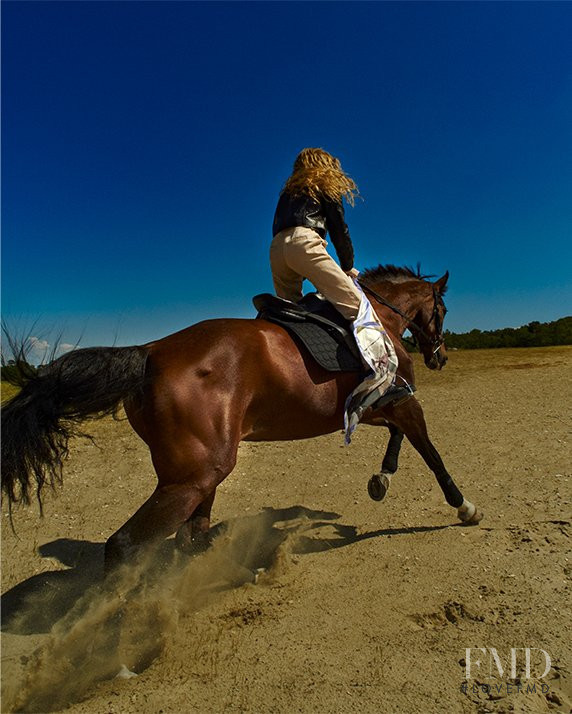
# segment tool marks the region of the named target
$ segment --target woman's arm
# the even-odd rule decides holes
[[[348,272],[353,268],[354,260],[354,254],[353,247],[348,228],[345,220],[343,204],[325,199],[323,203],[327,229],[337,254],[342,270]]]

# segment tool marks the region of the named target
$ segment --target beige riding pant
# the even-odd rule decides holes
[[[351,321],[355,320],[359,311],[361,300],[361,294],[351,279],[328,253],[326,249],[327,242],[314,230],[304,227],[296,227],[283,230],[274,237],[270,249],[270,261],[275,290],[278,296],[297,303],[303,297],[302,288],[303,280],[308,279],[324,297],[334,305],[345,318]]]

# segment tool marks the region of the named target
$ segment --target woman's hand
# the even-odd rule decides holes
[[[359,274],[359,271],[355,268],[351,268],[350,270],[346,271],[345,271],[348,276],[352,278],[357,278]]]

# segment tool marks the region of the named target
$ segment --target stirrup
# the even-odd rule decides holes
[[[380,396],[367,405],[373,408],[374,410],[390,403],[395,406],[405,401],[411,397],[416,390],[415,386],[406,383],[404,386],[393,385]],[[375,395],[377,390],[373,390]]]
[[[391,385],[385,392],[381,393],[379,388],[376,389],[369,393],[357,407],[353,411],[359,421],[366,409],[371,408],[375,410],[390,403],[395,406],[405,401],[411,397],[416,390],[415,386],[406,383],[405,386]]]

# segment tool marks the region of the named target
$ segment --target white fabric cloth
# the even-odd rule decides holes
[[[357,318],[352,323],[353,332],[363,360],[369,367],[371,371],[349,396],[345,405],[344,423],[346,444],[351,443],[351,436],[357,427],[359,420],[355,412],[349,413],[348,409],[352,403],[356,406],[369,393],[379,387],[382,394],[393,384],[398,366],[398,359],[392,342],[380,321],[375,313],[371,304],[356,280],[355,284],[361,294],[361,302]]]

